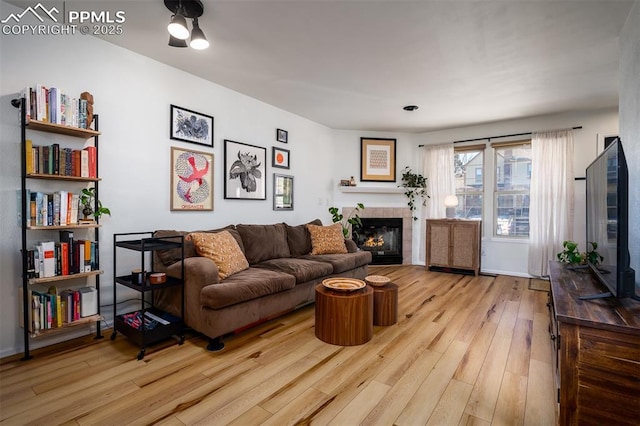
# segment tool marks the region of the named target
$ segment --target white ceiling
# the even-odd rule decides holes
[[[108,9],[127,11],[123,35],[104,37],[108,41],[335,129],[375,130],[417,132],[558,112],[613,107],[618,103],[618,37],[633,1],[598,0],[474,1],[266,0],[203,1],[206,10],[198,22],[212,45],[205,51],[169,47],[166,28],[171,14],[160,0],[109,2]],[[408,104],[420,105],[416,112],[404,112],[401,107]]]

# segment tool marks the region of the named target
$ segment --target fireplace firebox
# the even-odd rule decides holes
[[[372,252],[372,260],[371,264],[378,265],[399,264],[403,264],[402,245],[402,229],[403,227],[402,218],[361,218],[362,226],[353,233],[353,239],[361,250]]]

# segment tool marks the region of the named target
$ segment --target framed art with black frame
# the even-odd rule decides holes
[[[275,147],[272,147],[272,167],[280,168],[285,169],[290,169],[290,151],[288,150]]]
[[[213,138],[214,117],[174,105],[170,105],[170,113],[171,117],[170,124],[170,139],[203,145],[210,147],[214,147]]]
[[[294,180],[293,176],[279,174],[273,173],[273,210],[277,211],[292,210],[294,209],[293,198],[293,186]]]
[[[224,190],[224,199],[230,199],[266,200],[266,148],[248,144],[228,140],[224,140],[224,171],[225,175]]]
[[[361,181],[386,182],[396,182],[396,139],[368,138],[361,138]]]
[[[213,161],[214,157],[212,153],[201,152],[175,147],[171,147],[171,182],[170,211],[213,211]]]
[[[280,142],[287,143],[288,143],[288,131],[281,129],[277,129],[276,132],[276,140]]]

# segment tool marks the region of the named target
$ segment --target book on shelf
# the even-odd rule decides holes
[[[26,174],[30,174],[34,173],[33,154],[33,144],[31,139],[26,139],[25,142],[25,148],[26,170]]]
[[[52,241],[44,241],[40,242],[38,246],[41,247],[42,259],[42,272],[41,277],[55,277],[55,243]]]
[[[71,96],[61,89],[56,87],[47,87],[41,84],[37,84],[32,87],[27,86],[21,91],[20,96],[25,99],[25,120],[34,120],[78,128],[87,129],[90,123],[87,123],[87,112],[88,102],[86,100]]]
[[[67,244],[67,257],[68,273],[74,273],[74,267],[73,263],[74,255],[74,234],[72,231],[62,230],[59,232],[60,236],[59,239],[61,243]]]
[[[97,150],[95,146],[88,146],[83,149],[87,152],[87,159],[88,177],[93,178],[97,178]]]

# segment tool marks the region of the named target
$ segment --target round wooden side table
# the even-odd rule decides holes
[[[350,346],[363,344],[369,341],[373,335],[373,289],[369,286],[350,292],[342,292],[329,289],[320,284],[315,287],[315,336],[326,343],[343,346]]]
[[[374,311],[373,324],[380,326],[387,326],[395,324],[397,322],[398,300],[398,286],[395,284],[390,282],[382,286],[373,287]]]

